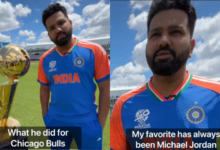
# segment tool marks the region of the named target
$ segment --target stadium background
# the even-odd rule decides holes
[[[43,127],[45,126],[43,121],[41,108],[40,97],[40,85],[37,81],[38,68],[39,60],[42,54],[54,46],[54,44],[52,43],[41,43],[39,44],[31,44],[24,47],[25,51],[26,50],[30,56],[31,62],[30,68],[27,74],[19,79],[19,81],[11,108],[10,115],[10,117],[12,117],[16,119],[20,122],[22,127]],[[107,119],[105,127],[103,133],[103,150],[109,150],[110,148],[110,114],[109,112]],[[93,39],[87,39],[90,41],[95,42],[101,45],[106,51],[110,60],[110,38],[108,37],[103,37],[105,38]],[[0,75],[0,84],[3,83],[8,82],[8,79],[5,78]],[[96,103],[99,104],[99,90],[97,85],[96,98]],[[3,45],[12,44],[14,43],[6,43],[0,42],[0,50]]]
[[[48,42],[47,43],[43,43],[29,44],[26,45],[25,48],[30,56],[31,61],[39,61],[40,58],[42,54],[46,52],[48,50],[55,46],[54,43]],[[110,37],[102,37],[100,38],[86,39],[86,40],[96,43],[100,44],[106,51],[110,59]]]

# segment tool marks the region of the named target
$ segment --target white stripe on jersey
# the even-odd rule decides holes
[[[86,44],[90,45],[88,44],[94,45],[98,47],[102,50],[104,56],[105,55],[107,54],[103,47],[100,45],[96,43],[91,42],[86,40],[79,40],[78,44],[79,43]]]
[[[193,79],[205,82],[210,83],[219,84],[220,86],[220,82],[215,81],[210,79],[205,78],[193,75]]]

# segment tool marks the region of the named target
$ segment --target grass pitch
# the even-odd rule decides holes
[[[41,108],[40,97],[40,85],[37,81],[38,70],[38,66],[39,62],[31,62],[31,65],[29,70],[27,74],[21,78],[20,77],[19,81],[14,98],[11,109],[10,114],[10,116],[16,119],[20,122],[22,127],[40,127],[45,126],[43,121]],[[109,150],[110,148],[110,114],[109,112],[107,119],[105,127],[103,133],[103,149]],[[0,75],[0,83],[3,83],[8,81],[9,80],[5,78]],[[96,96],[97,99],[96,102],[98,104],[99,97],[99,91],[97,87]]]

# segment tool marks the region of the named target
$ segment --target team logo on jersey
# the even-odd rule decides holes
[[[191,107],[187,112],[187,117],[188,121],[194,124],[196,124],[200,123],[204,120],[205,114],[204,110],[200,107],[198,106],[193,106],[195,107]]]
[[[81,67],[84,65],[84,59],[81,57],[80,57],[76,59],[74,63],[76,65],[74,66]]]
[[[56,71],[55,65],[56,67],[56,61],[51,61],[49,64],[49,68],[50,68],[49,72]]]
[[[148,118],[148,117],[150,113],[151,112],[147,109],[142,109],[138,111],[137,111],[136,115],[136,119],[133,121],[139,122],[138,126],[135,126],[135,128],[140,128],[138,129],[143,128],[150,128],[150,124],[147,124],[145,123]]]

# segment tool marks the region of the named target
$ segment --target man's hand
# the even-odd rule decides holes
[[[100,119],[98,118],[99,121],[101,125],[103,131],[105,125],[106,119],[104,122],[104,119]]]
[[[110,79],[108,79],[100,83],[98,83],[99,91],[99,104],[98,119],[102,127],[103,130],[104,128],[110,107]]]
[[[50,91],[49,86],[45,86],[41,85],[40,88],[40,96],[42,111],[42,116],[44,117],[46,114],[48,110],[48,106],[49,102]]]

